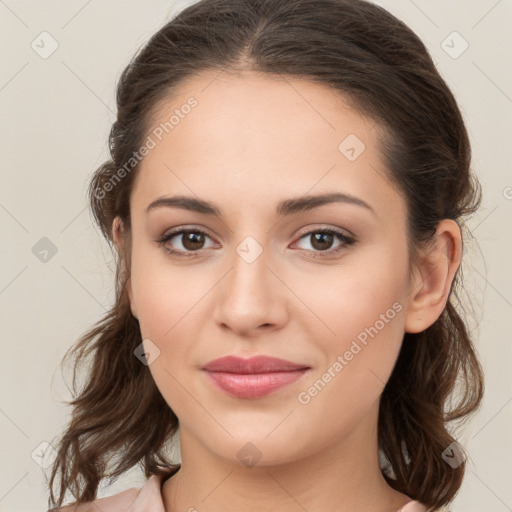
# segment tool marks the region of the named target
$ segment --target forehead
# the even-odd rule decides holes
[[[238,74],[207,71],[189,78],[173,90],[172,97],[159,103],[153,110],[151,127],[157,127],[166,123],[174,112],[183,109],[188,111],[187,103],[193,97],[198,105],[182,116],[166,135],[178,142],[192,143],[195,149],[221,147],[224,154],[250,148],[251,140],[256,145],[266,142],[275,146],[280,142],[287,142],[284,150],[309,140],[317,144],[321,141],[324,149],[331,148],[338,157],[338,143],[342,134],[355,133],[361,138],[368,140],[376,136],[371,132],[376,123],[363,117],[350,103],[350,99],[339,92],[322,84],[303,79],[248,71]],[[243,140],[245,144],[242,148],[234,142]]]
[[[254,197],[278,201],[284,197],[338,190],[376,200],[385,187],[390,187],[378,147],[380,128],[378,124],[360,114],[342,94],[319,83],[287,77],[250,72],[234,73],[204,72],[191,78],[176,87],[171,97],[157,105],[153,113],[148,133],[156,145],[141,162],[134,194],[147,200],[166,193],[191,193],[208,199],[214,194],[221,201],[243,196],[249,201]]]

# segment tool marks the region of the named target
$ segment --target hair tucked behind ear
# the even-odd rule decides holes
[[[139,163],[134,157],[151,128],[152,117],[163,100],[171,97],[174,87],[203,70],[250,70],[277,75],[308,79],[340,92],[361,114],[375,120],[382,130],[381,151],[391,179],[402,193],[408,208],[408,231],[411,261],[431,238],[442,218],[455,219],[463,228],[465,218],[476,211],[480,203],[480,187],[470,168],[471,152],[466,128],[453,95],[439,74],[423,43],[407,26],[384,9],[363,0],[203,0],[189,7],[160,29],[138,53],[122,73],[117,92],[117,117],[110,134],[110,159],[95,171],[88,192],[93,215],[108,242],[112,242],[112,222],[117,216],[130,236],[130,194]],[[129,267],[129,245],[120,254],[116,276],[116,302],[110,311],[72,347],[76,372],[80,364],[87,362],[86,381],[74,395],[71,422],[61,437],[50,481],[50,505],[62,505],[67,490],[81,503],[94,499],[102,477],[114,479],[139,463],[147,476],[164,472],[172,465],[164,451],[178,427],[178,420],[157,389],[148,369],[133,354],[142,341],[138,321],[132,316],[125,286]],[[441,454],[454,440],[448,429],[450,421],[464,419],[479,406],[483,391],[483,374],[471,341],[457,293],[462,290],[462,275],[458,270],[446,308],[433,325],[419,334],[406,333],[396,366],[382,394],[378,424],[379,446],[393,470],[394,478],[385,475],[392,487],[434,508],[452,501],[461,484],[465,463],[453,468],[444,461]],[[61,477],[57,501],[52,491],[57,472]]]

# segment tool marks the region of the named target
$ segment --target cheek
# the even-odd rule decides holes
[[[330,274],[319,275],[303,280],[302,289],[297,295],[307,297],[307,304],[317,317],[312,322],[311,315],[304,317],[302,328],[316,344],[323,354],[320,366],[313,379],[306,384],[313,386],[309,392],[306,387],[303,403],[317,401],[320,408],[334,405],[337,410],[346,406],[354,411],[367,409],[380,395],[390,375],[399,352],[403,338],[407,274],[406,258],[402,258],[394,251],[389,250],[387,254],[382,250],[378,259],[361,257],[353,264],[334,268]]]
[[[316,335],[309,330],[310,335],[315,337],[317,346],[321,351],[323,356],[313,375],[301,388],[296,398],[304,418],[323,418],[321,430],[325,439],[333,439],[339,437],[340,433],[347,434],[365,417],[378,401],[392,371],[401,346],[403,335],[403,307],[401,301],[389,293],[389,288],[382,294],[369,294],[356,287],[352,294],[348,293],[342,300],[325,297],[321,314],[335,334],[329,333],[321,323],[316,330]]]
[[[373,257],[372,253],[359,255],[338,266],[322,269],[318,272],[304,273],[294,279],[296,295],[304,298],[304,303],[311,313],[303,316],[303,328],[310,332],[314,328],[317,333],[317,339],[324,339],[328,348],[341,349],[357,337],[363,342],[369,335],[367,329],[375,334],[375,329],[384,337],[396,338],[402,327],[402,317],[399,313],[405,309],[405,296],[407,288],[406,262],[396,252],[389,250],[387,256],[382,250],[379,257]]]
[[[190,321],[190,315],[196,315],[196,309],[200,309],[200,299],[207,291],[204,285],[194,272],[193,266],[181,267],[170,264],[163,249],[145,248],[134,248],[132,260],[131,277],[132,292],[143,337],[154,338],[163,342],[173,337],[177,328]]]
[[[329,294],[323,295],[317,304],[323,323],[318,323],[314,334],[309,323],[309,334],[317,340],[318,346],[325,354],[324,365],[329,367],[341,359],[344,376],[351,375],[351,382],[357,386],[366,378],[387,380],[401,345],[404,330],[403,303],[398,288],[393,294],[393,289],[382,282],[382,289],[376,289],[372,292],[362,289],[360,285],[347,286],[345,293]],[[308,329],[305,324],[304,329]]]
[[[177,268],[172,269],[170,265],[162,265],[152,261],[150,265],[145,263],[143,256],[133,259],[132,272],[132,289],[137,311],[142,338],[146,349],[146,344],[159,355],[148,366],[157,387],[168,404],[179,417],[186,416],[187,407],[190,407],[190,396],[183,390],[187,388],[187,376],[184,372],[185,362],[189,363],[194,360],[194,327],[205,315],[201,298],[206,292],[188,270]],[[149,344],[148,339],[153,345]]]

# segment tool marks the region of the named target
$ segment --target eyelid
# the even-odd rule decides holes
[[[215,238],[208,229],[200,225],[183,225],[173,228],[168,231],[164,232],[159,238],[160,240],[166,238],[181,234],[184,232],[194,232],[201,233],[207,236],[212,239],[216,239]]]
[[[344,228],[335,227],[324,224],[315,224],[303,229],[296,235],[297,239],[301,238],[305,235],[310,234],[313,232],[322,231],[333,231],[343,235],[349,238],[356,239],[355,235],[350,231]],[[205,234],[211,238],[216,238],[211,235],[208,229],[200,225],[183,225],[172,229],[168,232],[164,233],[160,238],[164,238],[181,233],[183,231],[196,231]]]
[[[311,227],[311,225],[306,228],[297,235],[298,239],[302,237],[313,232],[324,231],[332,231],[344,236],[347,238],[356,239],[356,237],[353,233],[346,229],[325,224],[313,224]]]

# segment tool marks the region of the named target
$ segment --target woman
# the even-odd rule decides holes
[[[470,143],[459,108],[421,41],[410,29],[384,9],[362,0],[202,0],[186,9],[155,34],[124,71],[117,92],[118,115],[110,135],[111,158],[96,171],[89,188],[92,209],[101,231],[117,249],[116,301],[111,311],[82,338],[74,351],[76,362],[92,358],[86,382],[74,401],[71,423],[61,439],[50,482],[51,505],[62,506],[66,490],[74,496],[79,512],[98,509],[142,511],[319,510],[384,512],[440,510],[452,501],[462,482],[465,454],[453,435],[452,421],[465,418],[479,406],[484,388],[481,369],[456,300],[462,251],[464,219],[480,206],[479,184],[470,169]],[[148,479],[143,487],[96,500],[100,479],[117,477],[139,463]],[[182,464],[171,463],[166,450],[178,431]],[[52,488],[57,472],[61,475],[57,499]]]

